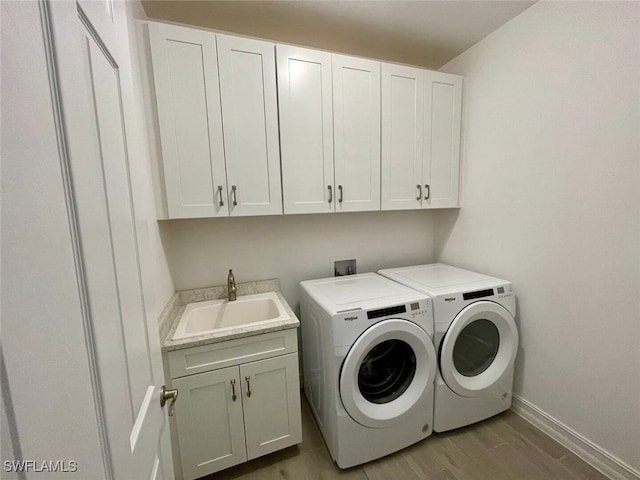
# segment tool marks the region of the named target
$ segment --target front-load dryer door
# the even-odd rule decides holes
[[[514,362],[518,346],[518,336],[515,320],[508,310],[495,302],[487,301],[478,301],[467,306],[458,314],[450,325],[442,341],[440,351],[440,371],[445,382],[450,389],[461,396],[476,397],[489,389],[509,371]]]
[[[420,401],[433,390],[437,359],[431,338],[423,329],[411,322],[399,319],[388,319],[371,326],[357,339],[349,351],[343,363],[340,375],[340,393],[343,404],[348,414],[356,421],[365,426],[377,428],[385,427],[393,424],[407,414],[422,406]]]

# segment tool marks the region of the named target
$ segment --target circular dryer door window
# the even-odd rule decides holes
[[[343,363],[340,375],[340,393],[343,404],[348,414],[361,425],[372,427],[384,427],[392,424],[421,406],[426,396],[432,393],[437,357],[430,337],[422,328],[409,321],[389,318],[370,327],[358,338],[349,351]]]
[[[497,328],[494,323],[486,319],[479,319],[473,321],[465,326],[460,332],[454,344],[453,353],[453,360],[456,370],[465,377],[473,377],[482,373],[492,364],[498,352],[500,343],[500,336]]]
[[[451,390],[460,395],[474,398],[489,389],[511,369],[517,352],[518,340],[516,324],[511,314],[505,308],[494,302],[486,301],[479,301],[466,306],[454,319],[442,340],[440,352],[440,369],[444,380]]]

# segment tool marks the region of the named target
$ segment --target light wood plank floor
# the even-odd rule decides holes
[[[393,479],[424,480],[602,480],[607,478],[549,437],[515,414],[509,411],[480,423],[450,432],[432,435],[423,441],[406,449],[373,462],[346,470],[340,470],[332,461],[304,396],[302,402],[303,440],[301,444],[203,478],[207,480],[304,480],[308,479],[381,480]]]

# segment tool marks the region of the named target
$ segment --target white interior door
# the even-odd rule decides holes
[[[278,44],[277,49],[278,97],[279,105],[284,214],[319,213],[334,211],[335,197],[333,193],[334,173],[331,69],[331,53]]]
[[[423,70],[392,64],[382,64],[382,125],[381,200],[381,210],[412,209],[421,208],[423,195],[423,165],[424,75]]]
[[[334,117],[334,137],[335,179],[337,202],[335,211],[359,211],[380,210],[380,62],[359,58],[333,54],[332,58]]]
[[[86,13],[76,2],[50,2],[57,78],[64,121],[64,135],[71,174],[75,222],[79,230],[82,269],[78,273],[91,322],[88,343],[94,363],[96,402],[103,438],[105,466],[114,478],[171,478],[170,452],[161,449],[168,444],[168,430],[165,415],[159,404],[159,389],[162,382],[162,369],[156,320],[147,318],[141,270],[127,141],[127,124],[133,103],[126,13],[122,2],[88,2]]]
[[[282,202],[275,61],[275,45],[268,42],[224,35],[216,35],[217,42],[227,178],[229,191],[230,216],[282,214]]]

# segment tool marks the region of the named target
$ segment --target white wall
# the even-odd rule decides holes
[[[640,470],[640,100],[640,3],[544,2],[538,3],[446,65],[444,71],[465,75],[463,153],[463,208],[458,212],[440,212],[436,220],[436,249],[438,260],[512,280],[516,286],[522,347],[517,362],[515,393],[633,468]]]
[[[131,120],[128,124],[128,145],[131,152],[130,164],[137,224],[137,230],[140,246],[144,292],[148,317],[157,319],[168,301],[175,291],[166,256],[160,237],[155,205],[152,178],[152,164],[149,158],[155,151],[148,136],[147,118],[143,97],[146,87],[139,59],[139,53],[144,47],[139,41],[136,22],[147,20],[140,1],[127,1],[126,5],[128,17],[128,28],[131,57],[133,96],[130,104],[134,107],[128,112]]]
[[[331,257],[350,255],[357,260],[358,272],[375,271],[380,268],[433,262],[434,240],[433,212],[424,211],[347,213],[187,220],[161,221],[161,231],[165,240],[176,290],[226,284],[228,268],[233,268],[236,281],[241,282],[279,277],[283,294],[291,306],[297,309],[299,282],[308,279],[333,276]]]

